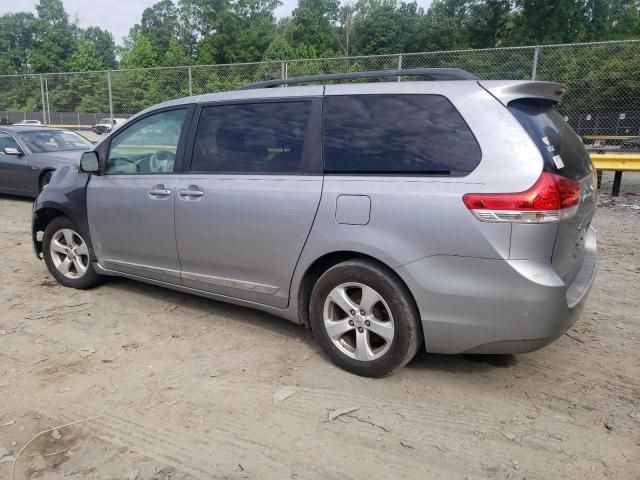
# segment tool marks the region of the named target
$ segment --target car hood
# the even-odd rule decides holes
[[[65,163],[74,164],[79,164],[80,157],[86,150],[75,150],[73,151],[44,152],[42,153],[34,153],[33,156],[39,159],[46,160],[52,160]]]

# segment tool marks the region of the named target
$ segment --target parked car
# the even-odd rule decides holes
[[[630,137],[624,140],[621,145],[620,149],[621,151],[636,152],[640,152],[640,136],[636,136],[634,137]]]
[[[12,125],[21,126],[42,126],[42,123],[38,120],[24,120],[22,121],[14,124]]]
[[[519,353],[541,348],[563,334],[576,320],[597,272],[596,233],[590,224],[596,208],[594,168],[580,139],[554,108],[566,89],[557,83],[522,81],[482,81],[458,69],[422,69],[390,72],[366,72],[371,77],[419,75],[455,81],[402,81],[275,88],[282,84],[347,80],[364,74],[327,75],[261,83],[242,90],[171,101],[143,111],[81,159],[80,170],[62,169],[34,205],[33,234],[35,249],[57,281],[71,288],[90,289],[105,275],[122,276],[268,312],[311,327],[319,344],[337,365],[359,375],[384,376],[407,364],[424,343],[429,353]]]
[[[19,126],[0,126],[0,192],[35,197],[49,182],[54,171],[59,168],[68,165],[78,165],[82,152],[92,149],[94,145],[88,140],[75,132],[66,130],[45,127]]]
[[[128,120],[124,118],[103,118],[95,125],[92,130],[98,135],[105,134],[109,133],[125,123]]]

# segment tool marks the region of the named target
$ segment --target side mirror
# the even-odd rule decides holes
[[[6,155],[11,155],[20,156],[24,154],[20,148],[12,147],[5,147],[3,150]]]
[[[99,173],[100,169],[98,156],[97,152],[92,151],[82,153],[80,161],[80,171],[86,173],[92,174]]]

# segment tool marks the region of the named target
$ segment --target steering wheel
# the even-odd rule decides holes
[[[160,150],[153,153],[149,160],[149,168],[151,172],[158,173],[163,173],[172,172],[175,161],[176,156],[173,152],[164,150]]]

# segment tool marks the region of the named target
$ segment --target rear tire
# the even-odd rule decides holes
[[[71,220],[63,215],[52,220],[45,229],[43,239],[43,257],[50,274],[60,283],[68,287],[79,289],[89,289],[101,283],[101,276],[97,274],[92,266],[87,241],[80,235],[79,230]]]
[[[358,375],[370,377],[384,377],[403,367],[415,356],[423,341],[423,336],[418,312],[409,291],[393,272],[371,260],[358,259],[342,262],[332,267],[320,276],[312,292],[309,308],[310,319],[315,338],[334,363],[343,369]]]

